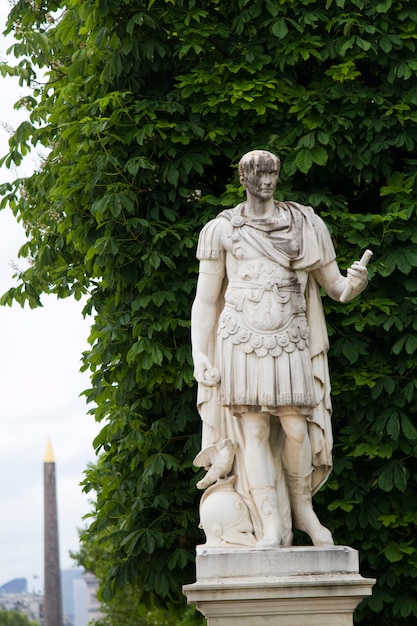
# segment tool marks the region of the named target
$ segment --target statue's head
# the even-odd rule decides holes
[[[260,169],[265,170],[275,171],[279,174],[281,163],[279,158],[270,152],[265,150],[253,150],[243,155],[239,162],[238,168],[239,170],[239,175],[241,183],[244,184],[247,176],[249,172],[255,172]]]
[[[280,168],[280,160],[276,156],[269,152],[264,150],[254,150],[245,154],[241,159],[239,163],[239,170],[240,182],[246,189],[247,193],[257,197],[263,200],[267,200],[273,196],[278,180]]]

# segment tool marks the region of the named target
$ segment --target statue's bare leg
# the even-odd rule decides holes
[[[271,547],[280,546],[282,539],[282,533],[276,486],[276,473],[274,460],[269,442],[270,430],[270,414],[250,413],[242,413],[242,423],[245,443],[244,458],[245,465],[248,469],[248,479],[250,490],[263,525],[263,536],[257,545],[261,547]]]
[[[283,462],[285,468],[293,516],[293,522],[295,527],[307,533],[315,546],[326,545],[333,545],[333,540],[330,531],[321,524],[312,506],[312,490],[311,486],[312,464],[312,453],[308,433],[306,415],[299,414],[295,409],[293,413],[285,411],[279,416],[285,435]]]

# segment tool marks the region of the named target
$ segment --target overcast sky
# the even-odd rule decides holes
[[[27,577],[31,589],[41,590],[43,583],[43,464],[48,438],[50,436],[56,461],[61,568],[75,567],[68,551],[78,549],[78,537],[77,528],[85,526],[82,518],[91,508],[79,485],[86,465],[95,460],[92,441],[100,428],[87,413],[86,401],[78,395],[90,385],[88,375],[79,373],[81,354],[88,346],[89,320],[84,320],[81,314],[81,304],[71,300],[58,301],[52,297],[43,297],[43,308],[33,310],[17,306],[0,308],[0,586],[14,577]],[[9,210],[2,210],[0,214],[0,295],[15,284],[13,265],[23,266],[23,261],[18,258],[18,251],[25,239],[23,230]],[[13,104],[24,94],[16,81],[0,78],[0,156],[7,152],[9,134],[7,128],[16,128],[24,115],[13,110]],[[34,165],[30,162],[16,172],[0,169],[0,181],[28,174]],[[10,6],[8,0],[0,0],[0,33],[3,29]],[[0,56],[3,61],[11,41],[0,34]]]

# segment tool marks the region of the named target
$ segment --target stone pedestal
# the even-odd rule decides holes
[[[197,581],[182,588],[188,601],[206,616],[208,626],[352,626],[354,610],[361,600],[371,594],[375,579],[364,579],[359,573],[358,551],[348,547],[297,547],[274,549],[221,549],[198,546],[197,551]]]

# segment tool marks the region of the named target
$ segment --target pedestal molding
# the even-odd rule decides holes
[[[305,626],[308,615],[308,626],[352,626],[354,610],[361,600],[371,594],[375,579],[364,579],[359,573],[359,561],[357,551],[345,546],[314,548],[300,548],[222,551],[217,549],[208,550],[201,546],[197,550],[197,582],[182,588],[189,602],[193,604],[206,616],[208,626]],[[313,573],[295,573],[301,562],[303,569]],[[264,570],[273,571],[272,575],[265,575]],[[323,564],[328,567],[319,571]],[[291,574],[285,573],[286,567]]]

